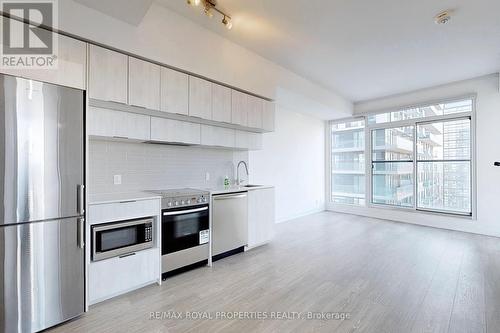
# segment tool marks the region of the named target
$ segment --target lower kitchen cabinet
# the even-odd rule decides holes
[[[146,141],[150,139],[150,117],[144,115],[107,109],[92,107],[90,107],[87,114],[88,120],[88,126],[87,131],[88,135],[93,136],[116,138],[124,138],[134,140]]]
[[[196,144],[200,144],[201,140],[201,131],[200,124],[187,122],[155,117],[151,117],[151,141],[168,142],[177,143]]]
[[[201,145],[224,147],[231,148],[235,148],[235,130],[226,128],[207,125],[201,125]]]
[[[92,227],[106,225],[115,222],[120,222],[154,217],[153,228],[153,247],[124,254],[107,259],[92,261],[93,246],[86,246],[87,268],[88,275],[87,296],[88,304],[94,304],[153,283],[161,283],[160,267],[161,249],[160,239],[161,235],[161,205],[160,198],[141,199],[140,197],[123,197],[109,202],[107,198],[100,202],[96,202],[95,198],[89,199],[88,220],[86,231],[87,244],[95,244]]]
[[[274,234],[275,212],[274,188],[264,188],[260,189],[253,189],[248,191],[248,248],[256,247],[267,243],[272,240]]]
[[[89,272],[90,279],[89,282],[89,303],[93,304],[158,281],[159,273],[159,248],[154,248],[146,250],[139,251],[132,255],[117,257],[105,260],[90,263]]]

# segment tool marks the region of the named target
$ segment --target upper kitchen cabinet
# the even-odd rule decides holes
[[[201,126],[200,124],[155,117],[151,117],[151,141],[176,143],[195,144],[200,144]]]
[[[90,54],[89,65],[90,69],[89,78],[89,98],[122,103],[127,103],[128,69],[128,56],[100,47],[94,45],[90,45]]]
[[[146,61],[131,57],[129,57],[129,98],[128,103],[133,106],[136,106],[154,110],[160,110],[160,66]]]
[[[212,120],[212,83],[208,81],[198,78],[191,76],[189,78],[189,116],[198,117],[203,119]]]
[[[276,105],[274,102],[266,101],[264,99],[263,103],[264,107],[263,112],[262,125],[262,129],[268,131],[274,131],[275,129],[275,113]]]
[[[247,126],[254,128],[262,128],[263,122],[263,104],[264,100],[250,95],[247,95],[247,109],[248,107],[247,116]]]
[[[161,69],[161,97],[160,110],[165,112],[188,115],[189,89],[189,75],[163,67]]]
[[[49,83],[85,90],[86,64],[86,43],[55,33],[53,33],[53,37],[57,39],[57,43],[58,47],[56,52],[57,58],[57,62],[55,68],[40,69],[10,68],[0,67],[0,73],[6,74]],[[10,20],[3,16],[1,20]]]
[[[235,130],[227,128],[213,126],[207,125],[201,125],[201,145],[211,146],[231,148],[235,148]]]
[[[91,136],[108,137],[108,138],[123,139],[146,141],[150,139],[150,135],[151,117],[145,115],[100,108],[90,107],[87,113],[88,123],[87,133]]]
[[[231,89],[217,84],[212,84],[212,120],[222,122],[231,123]]]
[[[232,115],[231,123],[243,126],[247,126],[248,122],[248,95],[235,90],[231,90],[232,100],[232,104],[231,117]]]
[[[235,148],[239,149],[250,150],[261,150],[263,147],[262,133],[256,133],[238,130],[235,130]]]

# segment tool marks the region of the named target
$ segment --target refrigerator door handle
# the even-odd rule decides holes
[[[85,185],[78,185],[77,188],[77,210],[79,215],[83,215],[85,212]]]
[[[85,244],[85,236],[84,238],[85,232],[85,218],[81,217],[79,218],[78,219],[78,229],[77,234],[78,232],[77,238],[78,242],[78,246],[83,249]]]

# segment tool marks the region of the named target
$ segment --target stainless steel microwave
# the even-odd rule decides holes
[[[103,224],[91,225],[92,241],[92,261],[97,261],[123,255],[133,254],[138,251],[153,247],[153,239],[154,232],[153,228],[154,222],[153,218],[146,218],[142,219],[130,220]]]

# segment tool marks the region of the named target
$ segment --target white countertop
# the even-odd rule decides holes
[[[161,199],[161,196],[156,194],[144,191],[140,191],[136,192],[118,193],[98,194],[88,195],[88,205],[94,205],[118,202],[129,201],[145,200],[152,199]],[[273,188],[275,186],[267,185],[260,185],[255,187],[233,186],[226,188],[223,187],[211,188],[204,189],[209,191],[211,195],[226,194],[240,192],[244,192],[256,190],[269,188]]]
[[[223,187],[211,188],[206,189],[208,192],[209,190],[211,195],[226,194],[240,192],[244,192],[262,189],[272,188],[275,186],[267,185],[261,185],[253,187],[237,186],[232,186],[227,188]]]
[[[161,199],[161,196],[157,195],[153,193],[138,191],[140,192],[118,193],[99,194],[89,195],[88,198],[88,205],[94,205],[110,203],[128,201],[132,201],[154,199]]]

